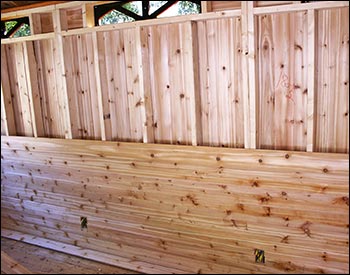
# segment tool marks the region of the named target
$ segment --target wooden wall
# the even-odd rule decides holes
[[[3,137],[1,144],[2,171],[1,182],[1,213],[2,235],[12,238],[145,272],[212,273],[346,273],[349,268],[349,196],[349,161],[347,155],[342,154],[255,150],[132,143],[16,137]],[[255,263],[254,249],[265,250],[265,263]],[[80,217],[87,217],[87,229],[80,229]]]
[[[2,85],[4,101],[2,113],[6,116],[7,130],[4,125],[1,133],[13,135],[107,140],[246,148],[349,153],[348,83],[349,67],[349,29],[346,23],[349,19],[349,7],[293,12],[274,12],[271,7],[258,4],[250,11],[233,11],[207,16],[203,14],[175,21],[164,19],[115,26],[107,26],[64,31],[71,17],[66,14],[77,9],[62,9],[53,19],[55,32],[50,37],[32,41],[11,40],[2,42]],[[241,18],[250,18],[255,21],[247,30]],[[245,40],[250,34],[254,34],[250,39],[248,53]],[[284,3],[287,10],[296,6]]]
[[[344,1],[281,5],[277,8],[249,2],[240,2],[242,9],[87,28],[89,20],[85,14],[94,7],[80,2],[86,12],[80,14],[73,2],[33,11],[31,20],[41,22],[49,18],[46,31],[36,28],[33,36],[1,40],[1,189],[1,231],[4,236],[115,265],[150,273],[346,273],[349,269],[349,84],[349,3]],[[265,263],[255,263],[254,249],[265,250]],[[81,217],[87,217],[88,229],[80,229]]]

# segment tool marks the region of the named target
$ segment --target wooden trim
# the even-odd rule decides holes
[[[44,34],[37,34],[29,36],[15,38],[11,38],[1,39],[1,44],[6,44],[17,43],[27,41],[33,41],[49,39],[55,38],[55,34],[53,33],[46,33]]]
[[[249,98],[248,93],[249,89],[248,80],[248,63],[247,59],[245,55],[248,54],[248,37],[247,14],[247,5],[245,1],[241,3],[241,8],[242,14],[241,18],[242,30],[242,36],[241,40],[242,46],[242,79],[243,101],[244,123],[244,148],[250,148],[249,131],[250,133],[249,127],[250,129],[249,118]]]
[[[212,11],[212,1],[201,1],[201,12],[203,13],[207,13]]]
[[[247,54],[248,62],[248,75],[249,97],[249,121],[250,125],[249,129],[250,149],[256,149],[256,135],[257,131],[256,122],[257,121],[256,116],[256,106],[257,108],[256,100],[257,96],[256,85],[256,77],[255,66],[256,68],[255,59],[255,29],[254,22],[253,5],[253,1],[247,1],[247,16],[248,38],[248,56]]]
[[[198,71],[197,67],[198,61],[198,54],[195,53],[199,47],[195,47],[196,41],[194,28],[196,27],[194,22],[188,22],[185,24],[184,41],[183,39],[184,47],[184,64],[185,68],[187,68],[189,73],[185,75],[185,88],[189,95],[190,112],[191,130],[191,141],[193,146],[197,146],[198,142],[199,142],[198,137],[199,132],[200,118],[197,110],[199,107],[197,98],[200,97],[196,94],[199,92],[199,79],[197,79],[195,71]]]
[[[8,136],[9,136],[9,131],[8,127],[6,111],[4,101],[4,97],[3,92],[2,81],[1,84],[1,123],[5,129],[5,135]]]
[[[42,1],[41,3],[38,3],[38,7],[35,6],[35,4],[31,5],[29,5],[11,9],[2,10],[1,13],[2,20],[8,20],[24,16],[28,16],[28,14],[32,13],[36,13],[53,12],[54,10],[68,8],[76,7],[85,4],[99,5],[109,3],[116,2],[114,1],[48,1],[46,2],[51,2],[45,5],[46,1]]]
[[[316,47],[315,38],[316,34],[315,29],[316,24],[315,23],[316,18],[315,13],[318,11],[313,10],[309,10],[307,15],[308,35],[307,37],[308,41],[308,53],[307,51],[308,59],[308,82],[307,105],[307,152],[313,152],[314,148],[315,136],[315,92],[316,83],[315,68]]]
[[[310,10],[328,9],[333,8],[349,7],[349,2],[347,1],[318,1],[320,2],[311,3],[293,4],[277,6],[267,7],[257,7],[253,9],[253,13],[256,15],[274,13],[272,14],[287,12],[292,12]]]
[[[214,12],[202,14],[198,14],[192,15],[194,14],[167,18],[160,18],[147,20],[143,21],[139,21],[124,23],[107,25],[90,28],[83,28],[65,31],[61,32],[63,36],[74,35],[88,33],[95,31],[104,31],[115,30],[139,27],[167,24],[176,23],[181,23],[189,21],[195,21],[215,19],[236,17],[240,16],[240,10],[229,10],[231,11],[218,12]]]
[[[28,51],[27,46],[27,42],[23,42],[23,51],[25,66],[25,74],[27,85],[28,91],[27,89],[29,99],[30,109],[32,119],[32,123],[33,133],[34,137],[38,137],[36,122],[35,110],[34,106],[33,95],[31,79],[31,72],[29,64]]]
[[[101,132],[101,138],[104,142],[106,140],[106,136],[104,119],[103,112],[103,102],[101,85],[100,72],[99,62],[98,49],[97,36],[96,32],[92,32],[92,37],[94,52],[94,61],[95,69],[96,85],[98,100],[98,105],[100,122]]]
[[[136,35],[135,40],[135,44],[137,55],[138,76],[140,93],[142,104],[140,105],[141,111],[142,126],[143,138],[143,142],[148,144],[149,140],[149,136],[148,132],[150,127],[147,122],[147,112],[145,95],[144,82],[144,74],[143,70],[142,53],[141,32],[141,30],[139,26],[137,26],[135,32]]]
[[[62,106],[64,111],[65,118],[64,120],[65,124],[64,135],[65,133],[65,138],[72,139],[72,132],[70,114],[69,105],[69,101],[67,87],[66,78],[65,65],[64,59],[63,44],[61,32],[60,11],[61,10],[57,10],[53,12],[53,20],[55,35],[55,37],[57,45],[56,47],[58,55],[58,60],[56,60],[56,65],[60,65],[60,72],[63,77],[62,78],[62,91],[59,91],[62,93],[62,97],[64,101]]]

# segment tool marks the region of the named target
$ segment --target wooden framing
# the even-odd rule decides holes
[[[307,120],[307,151],[312,153],[315,140],[315,128],[314,124],[315,118],[314,119],[315,107],[315,81],[316,83],[315,74],[315,58],[316,52],[315,41],[316,41],[315,37],[316,33],[315,28],[315,21],[316,19],[315,14],[317,11],[312,10],[308,10],[307,18],[308,26],[308,85]]]
[[[147,273],[346,273],[349,268],[348,248],[349,194],[348,74],[349,70],[348,37],[349,1],[326,1],[302,4],[298,1],[272,7],[251,1],[241,2],[241,9],[209,13],[211,1],[204,1],[204,9],[208,13],[93,27],[93,6],[101,1],[75,1],[2,14],[3,19],[26,15],[30,17],[33,36],[3,39],[1,43],[1,104],[2,236]],[[68,9],[81,9],[82,28],[70,29],[66,16]],[[41,13],[52,14],[54,32],[42,34],[39,24]],[[257,263],[254,253],[256,249],[265,251],[266,263]],[[88,217],[88,230],[81,229],[80,217]]]

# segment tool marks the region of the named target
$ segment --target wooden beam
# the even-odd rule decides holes
[[[94,5],[92,4],[84,4],[85,9],[85,13],[83,13],[83,23],[84,27],[85,27],[89,28],[94,27]]]
[[[211,12],[212,10],[212,1],[201,1],[201,9],[202,13],[204,13]]]
[[[65,2],[72,2],[70,1],[38,1],[38,3],[35,3],[27,5],[23,5],[11,8],[4,9],[0,12],[4,13],[8,13],[18,11],[22,11],[35,9],[40,8],[44,9],[45,8],[48,6],[53,6],[57,4],[61,4]]]
[[[99,62],[98,49],[97,36],[96,32],[92,32],[92,37],[94,52],[94,59],[95,71],[96,85],[98,100],[98,105],[100,122],[101,132],[101,138],[104,142],[106,139],[106,135],[104,119],[103,110],[103,102],[101,84],[100,71]]]
[[[318,1],[320,2],[310,3],[293,4],[276,6],[262,7],[257,7],[253,9],[253,13],[256,15],[263,14],[269,14],[274,13],[272,14],[287,12],[293,12],[309,10],[313,10],[328,9],[335,8],[348,7],[350,2],[346,1]]]
[[[307,109],[307,152],[313,152],[314,148],[315,140],[315,122],[316,118],[315,113],[315,97],[316,79],[315,68],[316,64],[315,60],[316,56],[316,31],[315,29],[317,25],[315,23],[316,18],[315,13],[318,11],[312,10],[308,10],[307,17],[308,33],[307,37],[308,41],[308,50],[307,54],[308,58],[308,72],[307,77],[308,77]]]
[[[31,73],[36,73],[31,71],[29,63],[29,59],[27,46],[27,42],[23,42],[23,49],[25,72],[25,76],[27,84],[27,91],[29,100],[31,119],[32,117],[32,123],[33,133],[34,137],[38,137],[36,122],[36,119],[34,106],[33,95],[31,79]]]
[[[240,10],[228,10],[230,11],[217,12],[213,12],[202,14],[192,14],[180,16],[163,18],[152,19],[148,20],[140,21],[129,22],[120,24],[114,24],[99,26],[91,28],[85,28],[70,30],[61,33],[63,36],[81,34],[85,33],[89,33],[93,31],[105,31],[122,29],[139,27],[148,26],[161,25],[166,24],[179,23],[191,21],[197,21],[214,19],[227,18],[237,17],[241,14]]]
[[[46,33],[44,34],[39,34],[28,36],[15,38],[11,38],[1,39],[1,44],[6,44],[17,43],[27,41],[33,41],[50,39],[55,37],[55,34],[53,33]]]
[[[67,88],[66,77],[64,55],[63,48],[63,44],[61,32],[61,25],[60,10],[56,10],[52,13],[53,17],[53,22],[55,34],[56,46],[57,53],[56,62],[58,73],[57,75],[60,76],[60,80],[57,80],[57,90],[60,98],[63,102],[58,102],[59,105],[62,104],[61,107],[64,115],[63,119],[65,128],[64,131],[65,138],[72,139],[72,132],[70,114],[69,105],[69,101]]]

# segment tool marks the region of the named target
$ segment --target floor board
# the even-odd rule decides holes
[[[34,273],[51,274],[140,274],[140,273],[93,261],[44,248],[29,244],[1,237],[1,250],[7,253],[11,257],[25,267]]]

